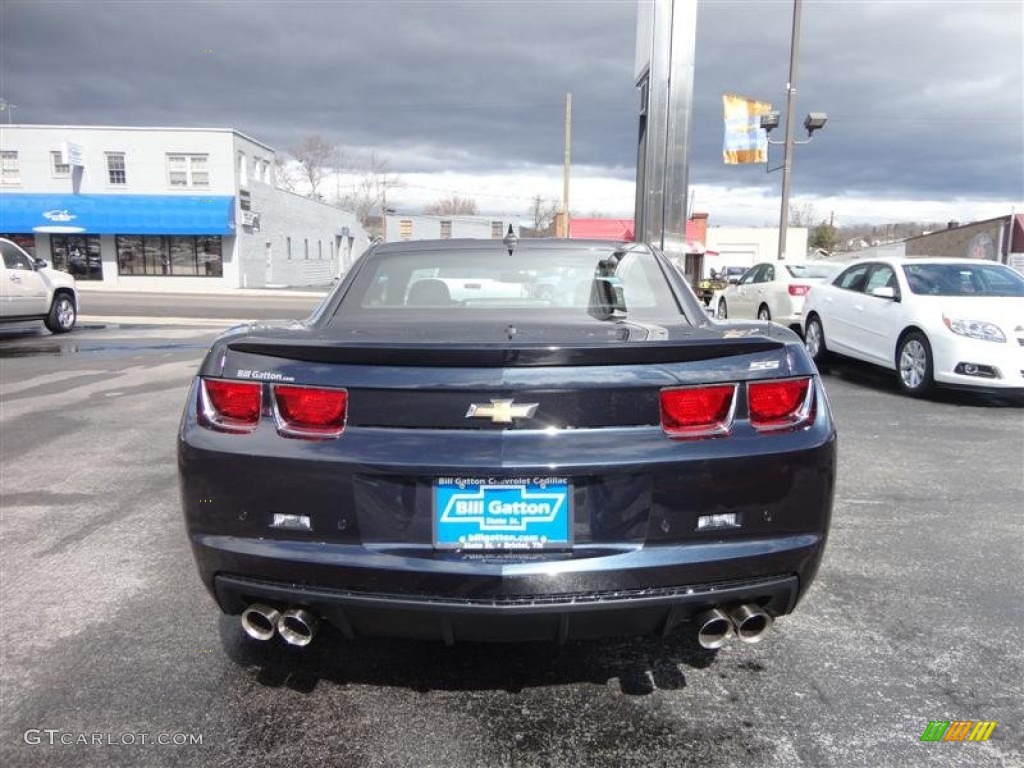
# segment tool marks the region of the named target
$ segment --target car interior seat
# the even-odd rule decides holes
[[[444,281],[434,278],[417,280],[410,289],[406,304],[408,306],[447,306],[452,304],[450,292],[447,285]]]

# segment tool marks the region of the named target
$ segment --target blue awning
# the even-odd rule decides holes
[[[0,233],[67,233],[148,235],[231,235],[235,233],[234,212],[234,198],[229,196],[51,194],[16,193],[4,190],[0,195]]]

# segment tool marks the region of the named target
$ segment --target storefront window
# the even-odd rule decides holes
[[[171,271],[173,275],[190,276],[196,276],[195,238],[189,237],[170,237]]]
[[[52,262],[54,268],[68,272],[78,280],[103,280],[99,236],[93,235],[62,235],[52,234],[50,238]]]
[[[141,236],[119,235],[116,239],[120,275],[173,276],[222,276],[222,261],[221,238],[217,236]]]
[[[117,236],[116,241],[116,248],[118,255],[119,275],[125,275],[146,274],[143,252],[143,238],[139,236]]]
[[[152,275],[170,275],[170,258],[168,238],[164,236],[145,236],[143,240],[143,248],[146,270],[143,274]]]
[[[198,274],[218,277],[222,277],[222,260],[221,239],[218,235],[210,237],[196,237]]]

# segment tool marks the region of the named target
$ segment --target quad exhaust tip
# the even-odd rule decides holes
[[[251,638],[261,641],[271,640],[278,633],[284,641],[293,646],[302,647],[308,646],[314,639],[320,622],[319,618],[306,609],[294,606],[282,612],[272,606],[256,603],[247,607],[241,615],[241,623],[244,630]]]
[[[773,620],[771,616],[757,605],[746,604],[732,608],[729,612],[729,617],[734,625],[738,639],[742,642],[750,644],[760,642],[763,638],[772,624]]]
[[[312,642],[316,634],[320,619],[305,609],[297,607],[292,607],[279,616],[277,623],[277,631],[286,642],[293,646],[304,647]]]
[[[261,641],[271,640],[277,630],[281,615],[279,611],[273,607],[258,603],[248,606],[241,616],[241,623],[244,630],[251,638]]]
[[[698,630],[698,642],[704,649],[717,649],[722,647],[732,638],[734,633],[733,624],[728,615],[723,611],[717,608],[713,608],[697,616],[696,623]]]

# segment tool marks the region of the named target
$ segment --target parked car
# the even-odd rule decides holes
[[[394,635],[445,640],[550,640],[670,632],[690,623],[704,647],[717,648],[734,635],[749,643],[761,639],[775,617],[791,612],[814,578],[828,534],[835,478],[835,429],[815,366],[795,335],[765,324],[720,326],[709,319],[680,274],[661,253],[643,244],[520,240],[514,258],[519,269],[541,273],[554,267],[589,276],[582,307],[573,298],[491,296],[457,301],[435,275],[508,269],[509,249],[501,241],[441,241],[378,244],[366,252],[307,322],[239,326],[215,340],[189,390],[178,441],[178,466],[186,526],[200,576],[224,613],[237,615],[250,638],[307,645],[325,620],[346,636]]]
[[[74,278],[69,274],[50,268],[44,260],[34,258],[12,241],[0,237],[0,321],[5,323],[41,320],[52,333],[64,333],[73,330],[78,315],[79,301]]]
[[[822,363],[830,353],[853,357],[897,371],[900,388],[910,395],[925,395],[935,384],[991,390],[1024,392],[1024,277],[1008,267],[987,261],[928,258],[889,258],[854,263],[828,283],[813,287],[805,304],[805,344],[816,362]]]
[[[811,286],[834,275],[840,265],[827,262],[776,262],[759,263],[752,267],[734,284],[717,293],[713,300],[717,319],[758,319],[764,321],[773,321],[800,331],[802,325],[804,300]]]

